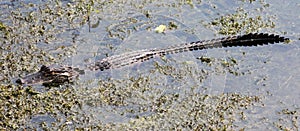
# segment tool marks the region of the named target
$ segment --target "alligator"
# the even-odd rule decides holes
[[[92,64],[87,65],[87,69],[93,71],[98,70],[102,71],[110,69],[120,68],[121,67],[138,63],[146,61],[152,58],[178,53],[190,51],[200,50],[213,48],[232,47],[242,46],[245,47],[265,45],[283,42],[289,40],[289,38],[282,37],[278,35],[271,34],[265,33],[249,33],[251,34],[233,36],[221,38],[209,40],[205,40],[187,43],[171,46],[164,48],[156,49],[158,48],[140,50],[112,56],[103,59]],[[75,68],[70,66],[66,66],[54,67],[42,65],[40,69],[37,73],[34,73],[16,80],[16,83],[24,85],[33,85],[37,84],[50,85],[60,85],[67,82],[71,82],[80,75],[84,73],[84,69]]]

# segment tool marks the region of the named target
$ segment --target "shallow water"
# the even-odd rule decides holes
[[[191,129],[234,130],[238,129],[255,130],[299,130],[299,99],[300,95],[299,84],[300,75],[299,46],[299,14],[299,3],[295,1],[288,1],[283,5],[279,0],[271,1],[201,1],[183,2],[154,0],[150,2],[120,1],[104,2],[97,1],[89,2],[79,2],[65,1],[57,3],[53,2],[0,2],[1,11],[6,14],[1,16],[1,21],[5,27],[1,29],[2,53],[1,65],[3,69],[1,77],[2,103],[10,103],[2,105],[1,116],[5,121],[0,124],[3,129],[123,129]],[[224,33],[230,35],[250,33],[248,32],[258,32],[278,34],[290,38],[292,42],[258,47],[241,47],[213,49],[170,55],[127,67],[101,72],[88,71],[72,84],[68,84],[57,87],[34,86],[30,87],[17,85],[12,80],[35,71],[43,64],[65,64],[83,68],[89,63],[110,56],[140,49],[159,48],[187,42],[225,37]],[[177,26],[168,29],[163,33],[157,33],[153,30],[160,25],[166,25],[171,27],[172,23]],[[210,58],[211,62],[207,63],[196,58],[202,57]],[[22,15],[11,15],[13,9]],[[231,22],[237,23],[232,27]],[[10,54],[11,50],[16,53]]]

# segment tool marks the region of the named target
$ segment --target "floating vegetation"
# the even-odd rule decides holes
[[[261,16],[253,16],[249,15],[249,13],[244,11],[243,9],[238,9],[235,14],[231,14],[220,16],[222,17],[217,18],[207,25],[208,26],[210,26],[215,27],[219,34],[226,35],[236,35],[237,33],[244,32],[247,34],[253,32],[259,32],[260,29],[265,28],[273,28],[275,27],[275,23],[272,21],[270,17],[268,18],[264,18]]]
[[[246,108],[258,102],[260,98],[253,96],[243,96],[236,94],[222,94],[217,96],[201,94],[192,91],[185,94],[172,93],[165,94],[163,90],[157,89],[150,89],[147,85],[151,84],[149,80],[143,78],[139,79],[133,79],[127,82],[125,81],[117,85],[110,85],[106,82],[98,88],[85,90],[84,92],[80,93],[74,89],[70,88],[61,89],[57,88],[53,88],[49,89],[45,92],[36,92],[31,87],[27,88],[1,86],[1,101],[8,101],[6,102],[1,102],[0,126],[4,129],[34,129],[30,124],[31,117],[45,115],[45,119],[39,122],[43,129],[68,129],[73,126],[80,128],[84,124],[86,128],[90,128],[94,127],[101,128],[109,126],[109,129],[117,129],[123,127],[127,129],[148,129],[152,127],[163,129],[171,129],[176,127],[178,129],[203,129],[208,128],[215,129],[232,128],[235,124],[225,122],[223,118],[230,118],[232,122],[239,118],[242,111],[238,111],[235,109]],[[101,119],[91,119],[97,117],[97,114],[89,114],[84,111],[85,106],[105,108],[105,105],[115,106],[116,108],[121,107],[126,108],[118,115],[127,114],[135,115],[135,119],[131,119],[129,123],[117,125],[111,124],[101,124]],[[178,125],[169,125],[170,121],[173,124],[174,120],[178,120]],[[137,110],[126,107],[128,106],[139,106]],[[49,120],[55,118],[50,125],[45,123]],[[147,112],[153,115],[142,115]],[[93,120],[86,124],[85,120]],[[164,124],[161,126],[157,126],[158,123]],[[114,112],[118,109],[114,109],[110,112]]]
[[[90,13],[90,9],[82,8],[81,9],[80,4],[85,5],[84,3],[78,3],[74,5],[68,4],[66,9],[64,4],[59,2],[47,2],[47,3],[39,5],[31,3],[18,7],[6,15],[7,17],[2,19],[1,26],[2,38],[0,39],[2,51],[1,50],[2,57],[0,66],[3,70],[0,71],[5,76],[3,80],[9,83],[12,78],[22,74],[23,71],[30,72],[35,71],[41,65],[48,65],[61,62],[61,61],[74,52],[75,45],[72,45],[73,41],[72,39],[61,41],[61,34],[69,30],[75,29],[88,22],[85,16]],[[9,11],[9,8],[5,8],[1,11]],[[72,38],[72,35],[67,37]],[[59,47],[65,47],[63,48],[57,48]]]

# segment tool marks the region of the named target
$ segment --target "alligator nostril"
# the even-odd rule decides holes
[[[16,83],[20,84],[24,84],[24,80],[22,79],[18,79],[17,78]]]

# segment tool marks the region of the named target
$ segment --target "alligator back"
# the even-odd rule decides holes
[[[280,37],[279,35],[259,33],[252,33],[245,35],[228,37],[216,39],[199,41],[171,46],[161,49],[148,49],[131,52],[119,55],[112,56],[101,60],[102,61],[95,62],[95,64],[88,66],[92,70],[100,70],[102,71],[108,69],[118,68],[124,66],[129,65],[140,62],[146,61],[157,56],[164,56],[164,55],[177,53],[190,51],[207,49],[212,48],[232,47],[243,46],[253,46],[264,45],[282,42],[286,40],[288,40],[288,38]]]

